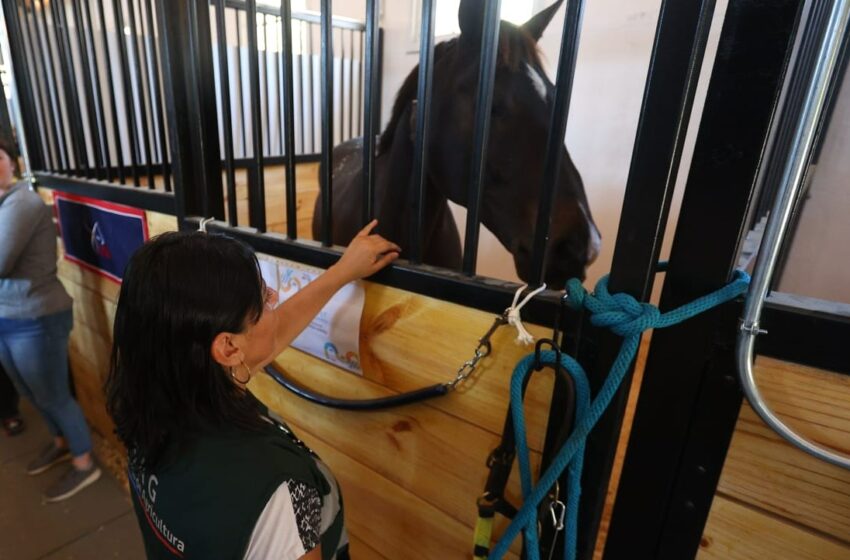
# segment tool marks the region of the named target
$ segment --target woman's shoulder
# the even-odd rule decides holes
[[[25,210],[29,209],[36,210],[43,210],[46,206],[39,194],[32,190],[27,183],[21,181],[12,186],[6,197],[3,198],[2,203],[3,206],[13,206],[20,210]]]

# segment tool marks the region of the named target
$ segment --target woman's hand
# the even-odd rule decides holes
[[[355,236],[338,262],[332,267],[341,277],[345,283],[369,276],[377,272],[398,258],[401,248],[397,245],[376,234],[370,234],[377,225],[377,220],[373,220]]]

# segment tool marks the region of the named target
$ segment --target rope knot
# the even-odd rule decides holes
[[[573,279],[568,282],[567,289],[571,304],[575,307],[584,307],[591,312],[591,323],[596,326],[608,328],[617,335],[625,337],[637,335],[656,326],[661,318],[661,312],[654,306],[647,303],[641,303],[631,296],[623,293],[611,294],[608,290],[608,276],[604,276],[598,282],[593,294],[588,294],[577,279]]]

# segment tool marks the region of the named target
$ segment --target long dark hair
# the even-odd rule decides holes
[[[251,398],[233,383],[229,374],[211,355],[212,341],[221,332],[238,333],[261,317],[264,303],[261,278],[256,257],[250,248],[226,236],[198,233],[175,232],[159,235],[138,250],[128,265],[120,292],[114,327],[114,338],[109,375],[106,383],[107,409],[116,424],[116,432],[130,452],[131,462],[135,467],[154,468],[162,458],[167,445],[183,443],[200,429],[235,426],[251,429],[262,425]]]

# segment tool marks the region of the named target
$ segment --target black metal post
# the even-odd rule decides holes
[[[166,129],[167,124],[164,118],[163,109],[163,101],[161,97],[161,91],[159,55],[155,38],[155,22],[152,11],[152,1],[145,2],[149,33],[148,34],[148,48],[152,61],[153,80],[152,85],[153,104],[156,110],[159,152],[165,191],[171,193],[171,178]]]
[[[135,187],[140,187],[140,178],[138,166],[140,161],[135,108],[133,102],[133,95],[126,41],[123,31],[125,27],[123,13],[122,0],[112,0],[120,60],[125,114],[127,121],[127,126],[130,148],[131,169],[133,177],[133,183]]]
[[[531,272],[532,276],[531,285],[537,286],[542,284],[547,264],[549,237],[552,219],[551,211],[553,207],[560,177],[561,161],[570,107],[570,103],[580,36],[584,0],[568,0],[567,9],[561,42],[556,91],[550,119],[551,124],[547,144],[547,151],[544,163],[543,181],[541,187],[542,195],[539,203],[533,248],[533,255]]]
[[[11,63],[14,69],[15,82],[23,121],[21,124],[24,129],[30,164],[34,169],[44,169],[46,165],[46,154],[42,142],[42,136],[38,123],[35,95],[26,55],[27,50],[24,40],[22,24],[19,14],[16,0],[3,0],[3,6],[10,48]]]
[[[248,47],[250,102],[252,150],[251,164],[248,169],[248,196],[249,218],[250,225],[262,232],[266,230],[265,200],[264,183],[263,143],[261,111],[260,79],[259,74],[256,0],[247,0],[248,8],[246,14]]]
[[[186,216],[202,216],[224,220],[224,208],[216,104],[209,8],[209,0],[157,0],[158,29],[162,55],[164,88],[167,107],[174,179],[174,193],[177,217],[181,228],[186,228]]]
[[[422,0],[420,36],[420,57],[418,77],[416,135],[412,173],[413,210],[410,231],[410,245],[406,255],[413,264],[422,263],[423,241],[423,230],[425,206],[425,194],[427,177],[425,172],[428,158],[428,126],[430,122],[434,58],[434,32],[436,4],[435,0]]]
[[[87,33],[87,40],[91,47],[93,90],[96,94],[97,119],[99,128],[99,137],[101,141],[102,161],[104,168],[99,175],[99,178],[104,178],[108,181],[113,181],[112,164],[110,151],[108,129],[106,120],[105,107],[101,85],[99,63],[90,4],[90,0],[82,0],[83,14],[85,18],[84,23]]]
[[[234,226],[238,226],[238,212],[236,194],[233,146],[233,133],[231,109],[230,80],[228,58],[228,49],[225,19],[225,5],[224,0],[215,0],[220,87],[221,95],[221,103],[222,129],[224,141],[224,156],[227,196],[227,211],[229,223]]]
[[[289,238],[294,240],[298,237],[297,226],[295,159],[294,83],[293,72],[292,17],[291,0],[281,0],[281,25],[282,49],[281,55],[283,63],[282,82],[284,113],[285,137],[281,147],[285,150],[286,164],[286,206],[287,234]]]
[[[605,550],[605,558],[692,558],[697,551],[741,404],[741,394],[735,381],[734,344],[737,322],[734,305],[727,305],[673,328],[654,332]],[[741,241],[772,114],[779,97],[781,78],[793,40],[793,31],[802,0],[782,0],[766,3],[755,0],[733,0],[728,6],[699,131],[660,305],[664,312],[726,284],[736,261],[737,249]]]
[[[496,64],[499,47],[500,19],[500,0],[491,0],[486,3],[483,28],[478,78],[475,128],[472,157],[472,168],[470,174],[470,189],[467,202],[467,215],[463,262],[463,272],[470,275],[475,274],[477,266],[478,246],[480,227],[480,217],[487,158],[487,146],[489,139],[490,121],[496,70]]]
[[[103,51],[105,59],[106,69],[106,78],[108,81],[108,88],[110,96],[110,106],[112,118],[113,134],[113,141],[115,146],[116,160],[118,168],[117,173],[120,183],[124,184],[126,180],[126,176],[123,150],[118,113],[116,94],[114,83],[112,76],[112,60],[107,27],[104,5],[104,0],[98,0],[98,9],[102,30],[103,41],[104,47]],[[120,42],[120,36],[116,39]]]
[[[363,169],[363,213],[362,220],[365,226],[374,216],[375,158],[377,127],[377,114],[376,99],[378,87],[377,81],[378,77],[376,61],[378,54],[378,16],[380,12],[380,0],[367,0],[366,8],[365,55],[365,82],[363,86],[364,96],[363,147],[362,163]]]
[[[89,61],[89,53],[87,35],[91,30],[86,28],[84,24],[80,2],[72,2],[74,19],[77,30],[77,37],[80,56],[80,69],[83,74],[83,94],[85,98],[87,112],[88,116],[89,132],[91,136],[94,155],[94,176],[99,179],[104,178],[105,174],[99,123],[97,113],[91,68]]]
[[[321,241],[324,246],[330,246],[333,240],[332,235],[332,169],[333,129],[333,65],[332,0],[321,0],[321,87],[322,131],[321,149],[322,157],[320,184],[322,196],[322,224]]]
[[[129,11],[129,25],[131,44],[133,48],[133,59],[135,63],[136,85],[138,101],[141,133],[143,142],[139,152],[141,157],[141,148],[144,147],[145,157],[140,159],[145,165],[148,184],[148,189],[155,189],[155,184],[152,166],[153,161],[152,152],[152,146],[149,128],[148,111],[145,92],[146,81],[142,73],[145,58],[140,47],[143,37],[144,30],[142,25],[141,30],[137,28],[136,8],[134,0],[127,0]]]

